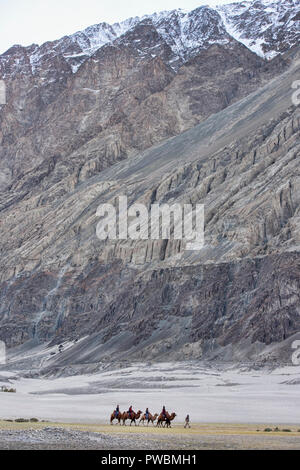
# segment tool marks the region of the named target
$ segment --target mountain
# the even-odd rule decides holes
[[[299,10],[300,4],[295,0],[282,1],[262,0],[264,1],[245,2],[235,3],[218,7],[217,10],[221,17],[228,33],[233,37],[258,54],[266,58],[271,58],[279,54],[287,51],[299,43],[299,24],[300,14]]]
[[[46,363],[52,368],[64,368],[69,364],[90,364],[102,361],[183,359],[201,357],[234,360],[246,360],[281,361],[287,358],[290,341],[299,333],[299,270],[299,110],[292,102],[292,84],[299,73],[299,1],[270,2],[265,0],[227,5],[215,8],[200,7],[190,12],[178,10],[131,19],[116,25],[99,24],[55,42],[27,47],[15,46],[0,57],[0,76],[7,85],[7,104],[0,107],[0,238],[1,268],[0,291],[0,338],[11,348],[30,348],[41,343],[59,344],[65,342],[74,346]],[[130,203],[203,203],[205,207],[205,248],[195,252],[186,251],[184,244],[174,240],[101,242],[96,238],[97,206],[125,194]]]
[[[73,155],[75,149],[83,148],[76,160],[83,154],[81,174],[97,172],[103,167],[143,149],[163,139],[180,133],[250,92],[285,68],[284,59],[277,49],[287,51],[299,42],[298,22],[299,2],[261,2],[259,10],[256,2],[229,5],[215,9],[200,7],[191,12],[173,11],[132,19],[111,26],[103,23],[57,41],[28,47],[14,46],[0,57],[0,76],[8,83],[8,103],[1,111],[0,187],[7,187],[22,174],[41,164],[47,165],[46,160]],[[273,25],[268,27],[263,23],[253,26],[255,15],[262,19],[262,9],[270,17],[270,8],[280,19],[285,11],[286,22],[276,22],[276,34]],[[274,41],[265,45],[266,56],[276,56],[272,62],[256,54],[258,42],[263,48],[261,36],[265,37],[269,29]],[[86,155],[86,147],[93,140],[93,150]],[[236,33],[245,26],[244,34]],[[38,135],[43,136],[41,145]],[[248,43],[247,50],[242,42]],[[148,115],[157,117],[149,120]]]
[[[202,6],[192,11],[178,10],[168,11],[132,18],[112,25],[105,23],[96,24],[74,34],[62,38],[56,41],[46,43],[41,46],[33,45],[28,47],[14,46],[1,56],[2,73],[4,78],[21,70],[34,75],[43,74],[47,68],[49,82],[54,77],[54,69],[64,66],[64,72],[69,71],[76,73],[79,67],[101,47],[116,42],[116,48],[120,42],[124,44],[127,40],[126,35],[140,25],[151,25],[159,37],[158,42],[163,43],[171,49],[170,65],[175,68],[211,44],[228,44],[234,38],[262,57],[271,58],[288,50],[299,43],[299,24],[300,6],[297,0],[259,0],[234,3],[213,8]],[[144,35],[139,36],[137,30],[137,36],[134,40],[136,47],[143,54]],[[156,44],[151,52],[151,46],[147,48],[147,52],[157,56]]]

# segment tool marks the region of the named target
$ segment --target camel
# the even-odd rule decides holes
[[[141,418],[139,424],[139,426],[142,421],[144,426],[145,425],[145,421],[147,421],[147,427],[149,424],[149,422],[151,422],[153,426],[158,416],[158,414],[153,415],[150,413],[149,412],[148,421],[146,418],[146,414],[144,413]]]
[[[175,419],[176,415],[176,413],[172,413],[170,417],[168,418],[167,419],[165,424],[164,427],[171,428],[171,421],[173,421]]]
[[[142,412],[140,409],[137,413],[133,412],[132,412],[130,417],[128,412],[124,412],[121,417],[121,418],[123,421],[123,425],[126,425],[126,420],[128,419],[132,420],[130,422],[130,427],[134,421],[135,425],[136,426],[137,426],[136,419],[137,421],[140,417],[142,413]]]
[[[176,414],[174,411],[171,415],[168,413],[167,412],[166,417],[162,414],[159,415],[157,422],[157,427],[162,427],[164,421],[164,427],[168,427],[167,428],[171,427],[171,421],[175,420]]]
[[[121,422],[122,414],[120,411],[117,418],[115,415],[115,410],[111,415],[110,420],[110,424],[113,425],[113,422],[115,419],[118,420],[118,424],[121,425]]]

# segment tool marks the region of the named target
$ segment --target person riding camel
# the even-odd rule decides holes
[[[150,413],[148,408],[147,408],[145,413],[145,417],[147,421],[149,419],[149,415]]]
[[[167,418],[167,412],[165,406],[163,406],[162,413],[163,417],[166,418]]]
[[[134,413],[133,409],[133,405],[132,407],[131,405],[128,411],[128,415],[130,416],[131,419],[133,413]]]
[[[115,417],[118,418],[120,412],[119,405],[117,405],[115,412]]]

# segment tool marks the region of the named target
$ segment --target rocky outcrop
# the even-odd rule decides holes
[[[52,340],[55,345],[65,341],[74,341],[75,346],[58,360],[67,365],[71,357],[74,363],[120,360],[171,359],[183,360],[187,359],[204,358],[216,348],[245,344],[268,345],[272,343],[280,343],[299,331],[299,278],[299,253],[292,252],[287,254],[242,260],[238,262],[165,268],[143,272],[125,266],[120,262],[90,264],[82,273],[72,269],[65,274],[59,287],[53,273],[39,272],[35,276],[23,274],[14,285],[2,287],[1,296],[1,312],[6,311],[6,320],[1,322],[0,334],[10,347],[32,339],[43,342]],[[87,338],[76,346],[76,341],[83,337]]]
[[[238,99],[248,94],[287,66],[285,59],[276,59],[270,65],[237,43],[228,46],[218,45],[212,46],[184,65],[176,72],[165,62],[168,49],[162,49],[161,54],[154,58],[149,52],[141,59],[135,47],[121,44],[117,47],[107,46],[102,48],[73,75],[68,74],[46,85],[34,76],[24,77],[23,73],[7,82],[8,104],[2,108],[0,116],[1,128],[1,147],[0,151],[1,167],[0,181],[2,189],[9,188],[15,181],[19,182],[23,175],[55,158],[57,163],[54,176],[56,182],[63,176],[72,176],[80,181],[85,180],[109,166],[168,137],[178,134],[202,121],[211,114],[219,111]],[[156,43],[155,31],[147,26],[139,34],[149,37],[147,48]]]

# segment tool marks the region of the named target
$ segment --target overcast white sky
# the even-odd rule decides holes
[[[49,40],[53,40],[75,32],[93,24],[104,22],[113,23],[134,16],[140,16],[157,11],[170,10],[177,8],[182,8],[190,10],[204,4],[215,5],[229,3],[238,0],[0,0],[0,54],[15,44],[29,45],[33,43],[41,44]]]

